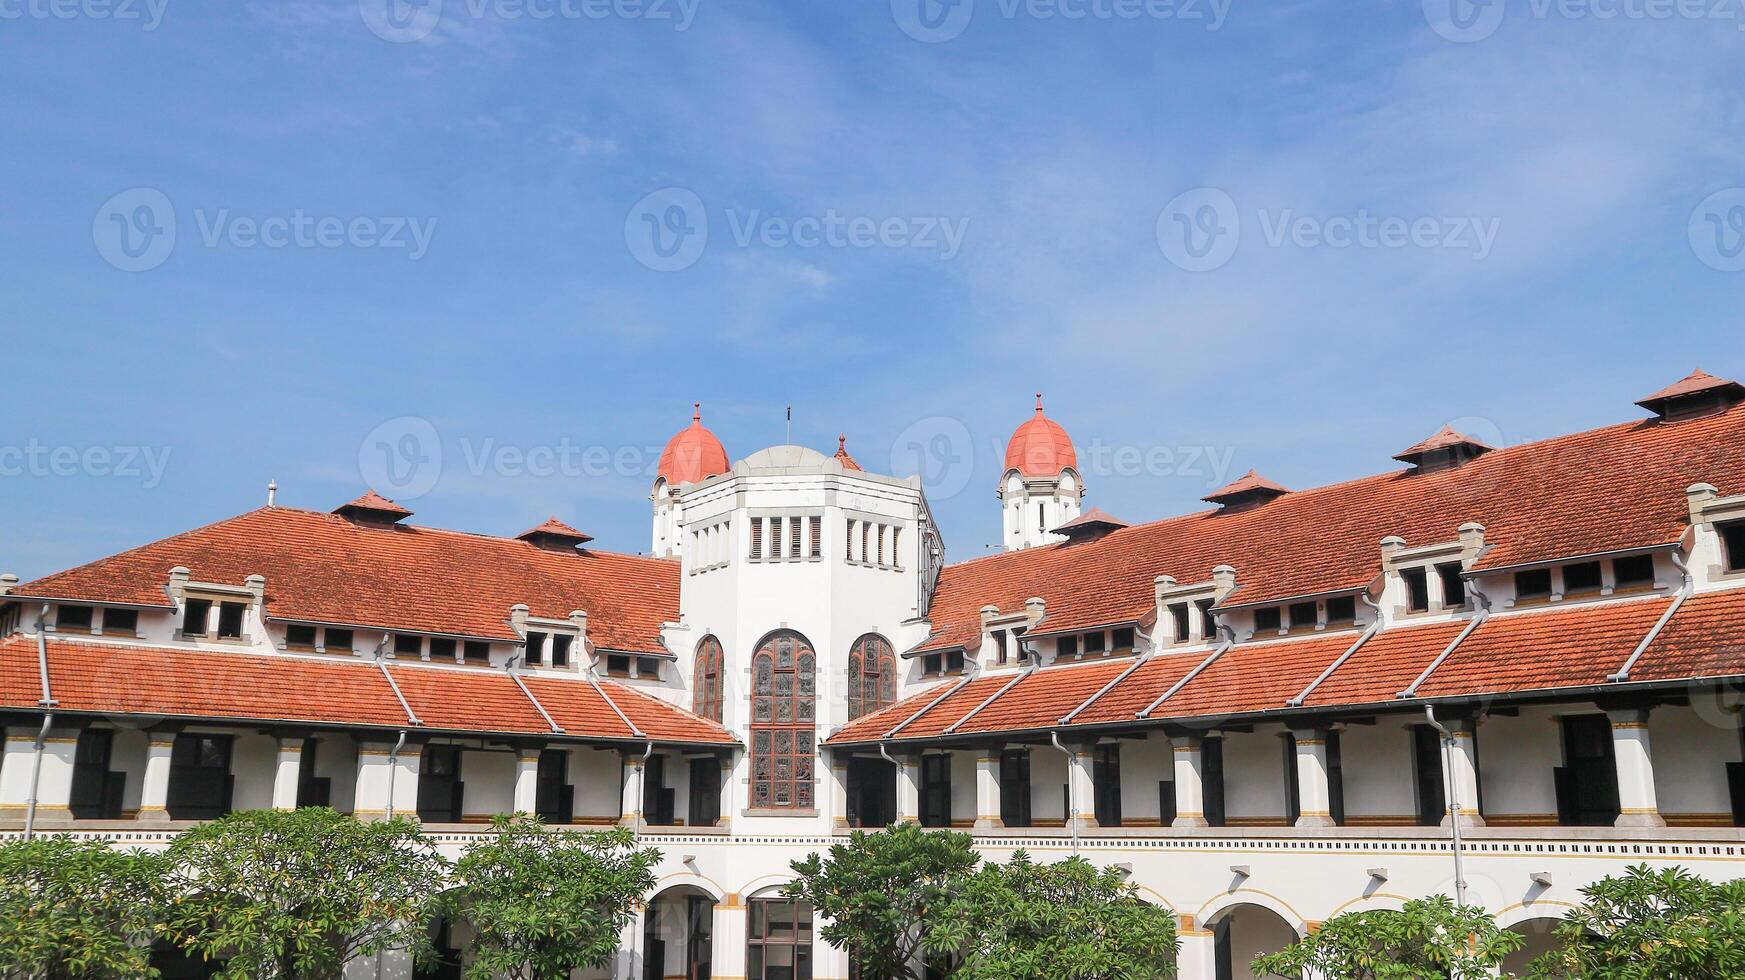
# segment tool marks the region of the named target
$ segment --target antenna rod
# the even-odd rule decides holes
[[[792,406],[788,405],[786,411],[786,417],[787,421],[786,430],[786,437],[785,442],[792,445]]]

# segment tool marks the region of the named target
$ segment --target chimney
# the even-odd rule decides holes
[[[1383,538],[1380,543],[1383,565],[1388,566],[1402,552],[1406,550],[1408,546],[1407,542],[1403,537],[1396,535],[1390,535]]]
[[[14,573],[7,573],[0,576],[0,597],[7,594],[20,583],[20,577]]]
[[[1698,483],[1692,485],[1685,490],[1692,524],[1699,524],[1705,521],[1704,515],[1709,504],[1713,503],[1719,496],[1719,490],[1714,486],[1707,483]]]
[[[179,602],[184,595],[191,576],[190,570],[184,566],[174,566],[169,573],[169,580],[166,591],[171,599]]]
[[[244,585],[251,592],[254,605],[258,608],[263,604],[266,581],[265,577],[257,573],[249,575],[244,581]]]
[[[509,621],[512,628],[519,636],[525,636],[527,629],[527,623],[530,612],[529,606],[524,603],[517,603],[511,607]]]
[[[1226,564],[1221,564],[1212,569],[1212,578],[1215,585],[1215,594],[1220,600],[1236,589],[1237,570],[1233,566]]]
[[[1031,597],[1024,602],[1029,625],[1033,626],[1044,618],[1046,611],[1046,601],[1040,597]]]

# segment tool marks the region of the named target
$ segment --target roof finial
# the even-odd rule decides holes
[[[1043,416],[1043,396],[1041,392],[1037,392],[1036,395],[1036,409],[1035,409],[1037,416]]]
[[[693,422],[700,423],[700,402],[693,402]]]
[[[845,434],[839,434],[839,452],[845,452],[845,446],[846,438]]]
[[[276,492],[278,488],[275,480],[270,480],[267,490],[267,507],[272,508],[276,506]]]

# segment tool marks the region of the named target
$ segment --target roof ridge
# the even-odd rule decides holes
[[[77,565],[63,568],[21,583],[14,587],[11,594],[27,598],[32,597],[22,591],[35,583],[64,576],[137,553],[149,548],[191,537],[262,512],[281,509],[262,506],[228,517],[212,521],[202,525],[110,554],[100,556]],[[169,569],[165,569],[166,581]]]

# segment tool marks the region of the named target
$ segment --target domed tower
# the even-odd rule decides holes
[[[1042,395],[1038,392],[1034,416],[1018,427],[1008,443],[998,494],[1003,510],[1003,545],[1008,551],[1052,543],[1064,539],[1051,531],[1079,516],[1084,489],[1072,443],[1064,428],[1044,415]]]
[[[723,443],[700,421],[700,403],[694,403],[692,423],[668,441],[661,455],[651,497],[653,505],[652,553],[657,557],[679,557],[682,547],[681,535],[682,517],[679,493],[681,486],[729,472],[731,467]]]

